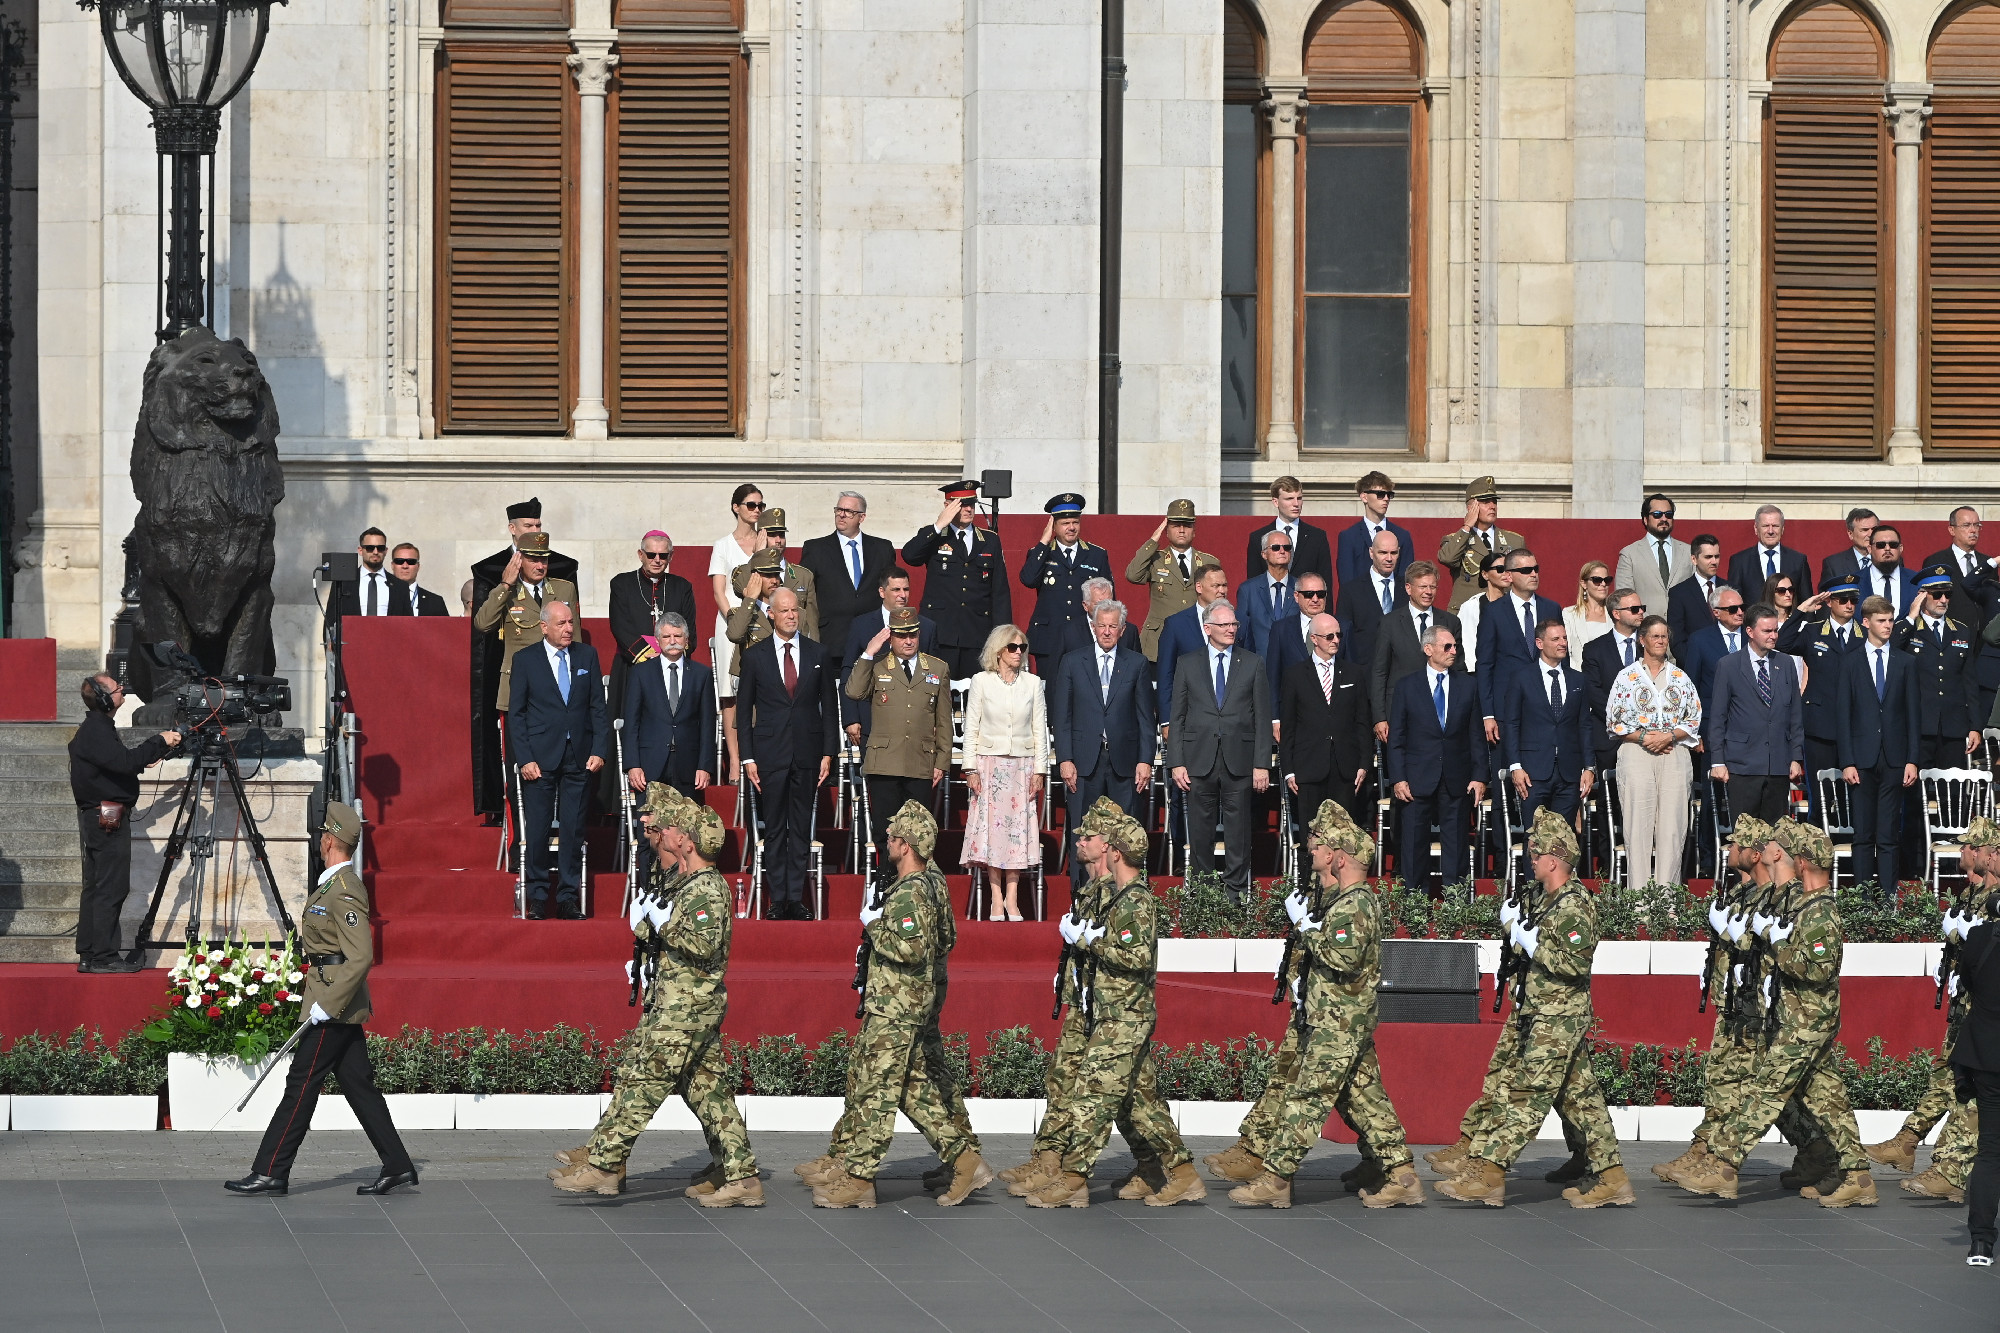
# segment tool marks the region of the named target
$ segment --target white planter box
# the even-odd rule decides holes
[[[1236,940],[1228,938],[1212,939],[1170,939],[1158,940],[1158,970],[1162,972],[1233,972],[1236,968]]]
[[[562,1095],[558,1094],[456,1094],[455,1099],[455,1126],[460,1129],[590,1129],[595,1128],[603,1103],[601,1094]]]
[[[447,1094],[384,1094],[393,1122],[399,1131],[430,1130],[447,1130],[456,1128],[456,1095]],[[316,1107],[311,1129],[335,1131],[359,1131],[361,1127],[345,1097],[336,1093],[323,1093]]]
[[[1926,945],[1918,943],[1860,944],[1847,944],[1843,949],[1842,976],[1919,976],[1925,974]],[[1934,975],[1935,965],[1930,970]]]
[[[1501,954],[1502,942],[1496,939],[1483,939],[1475,941],[1477,946],[1478,968],[1481,975],[1495,975],[1498,971]]]
[[[1943,946],[1941,942],[1922,945],[1924,974],[1935,977],[1941,963]]]
[[[1011,1098],[974,1098],[965,1100],[973,1131],[983,1135],[1032,1135],[1037,1131],[1046,1105],[1043,1099]]]
[[[1633,1106],[1614,1106],[1607,1108],[1611,1119],[1616,1137],[1621,1141],[1637,1141],[1640,1137],[1642,1108]]]
[[[844,1099],[836,1097],[765,1096],[738,1096],[738,1104],[750,1132],[830,1132],[844,1110]],[[916,1132],[900,1111],[897,1120],[897,1132]]]
[[[206,1132],[216,1130],[264,1132],[280,1100],[285,1080],[282,1072],[274,1072],[240,1114],[234,1108],[271,1059],[252,1067],[233,1057],[212,1057],[175,1052],[168,1055],[169,1112],[174,1130]]]
[[[671,1095],[663,1103],[649,1122],[648,1128],[654,1130],[689,1131],[699,1130],[700,1125],[698,1120],[680,1097]]]
[[[1593,975],[1644,975],[1651,971],[1651,945],[1650,941],[1604,940],[1596,946],[1593,963]]]
[[[1706,941],[1654,941],[1650,947],[1650,972],[1655,975],[1681,975],[1700,977],[1704,972],[1709,947]]]
[[[1235,971],[1240,972],[1274,975],[1283,955],[1284,940],[1278,939],[1243,939],[1235,941]]]
[[[1637,1138],[1642,1141],[1657,1142],[1683,1142],[1691,1140],[1706,1111],[1701,1107],[1655,1106],[1636,1107],[1638,1122]]]
[[[0,1127],[11,1127],[11,1097],[6,1094],[0,1094]]]
[[[1855,1110],[1855,1114],[1861,1139],[1864,1144],[1874,1144],[1893,1138],[1901,1129],[1907,1114],[1905,1110]],[[1922,1142],[1935,1145],[1943,1125],[1943,1120],[1933,1127]]]
[[[16,1095],[11,1098],[11,1125],[17,1131],[153,1131],[158,1124],[158,1100],[156,1096],[58,1096]]]
[[[1169,1103],[1177,1127],[1183,1135],[1207,1137],[1233,1137],[1239,1134],[1241,1123],[1254,1104],[1249,1102],[1174,1101]]]

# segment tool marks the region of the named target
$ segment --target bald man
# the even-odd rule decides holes
[[[1352,656],[1341,652],[1341,625],[1332,614],[1314,615],[1309,626],[1310,652],[1306,661],[1292,663],[1281,681],[1278,700],[1280,766],[1291,803],[1294,839],[1303,847],[1309,819],[1326,799],[1337,800],[1360,823],[1363,789],[1373,752],[1367,682]]]
[[[768,598],[772,635],[744,649],[739,659],[736,723],[743,774],[757,793],[765,843],[765,916],[774,919],[809,920],[812,915],[804,893],[816,789],[827,779],[838,744],[838,716],[834,695],[835,683],[822,645],[800,632],[800,602],[794,590],[780,587]]]

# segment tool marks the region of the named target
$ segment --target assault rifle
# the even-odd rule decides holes
[[[1288,976],[1293,961],[1301,945],[1300,933],[1296,925],[1290,925],[1284,937],[1282,953],[1274,979],[1274,988],[1270,1003],[1277,1005],[1284,1003],[1288,997]],[[1309,857],[1302,857],[1296,873],[1296,892],[1301,896],[1310,899],[1313,873]],[[1302,993],[1294,1005],[1292,1021],[1303,1034],[1305,1006]]]
[[[1943,1008],[1951,975],[1955,971],[1962,940],[1948,933],[1944,937],[1939,967],[1936,976],[1936,994],[1934,1002],[1934,1010]],[[1968,876],[1965,886],[1952,896],[1951,911],[1955,914],[1965,915],[1969,913],[1972,884]]]
[[[1503,935],[1500,944],[1500,958],[1496,971],[1492,1012],[1497,1014],[1501,1011],[1503,998],[1510,980],[1525,977],[1528,961],[1524,953],[1514,947],[1510,940]],[[1513,906],[1518,920],[1525,894],[1519,883],[1509,887],[1503,898],[1503,906]]]
[[[854,1016],[858,1019],[863,1017],[865,1006],[865,995],[872,958],[872,943],[864,924],[857,949],[855,973],[850,986],[857,992],[857,1005]],[[872,910],[881,910],[888,891],[897,879],[895,866],[885,860],[877,869],[869,884],[868,906]]]
[[[1698,1013],[1705,1013],[1713,984],[1719,949],[1729,950],[1733,955],[1733,948],[1711,923],[1709,942],[1702,973]],[[1741,898],[1745,882],[1740,880],[1733,886],[1726,888],[1718,878],[1712,891],[1714,909],[1726,917],[1732,915]],[[1722,1001],[1718,999],[1718,1010],[1723,1009]]]
[[[1054,995],[1051,1013],[1051,1021],[1060,1018],[1064,1000],[1064,988],[1072,963],[1081,964],[1083,956],[1065,939],[1061,946],[1054,975],[1053,986]],[[1067,915],[1080,922],[1084,919],[1077,916],[1077,906],[1073,889],[1071,906]],[[1079,865],[1076,880],[1082,881]],[[1081,1003],[1080,993],[1077,1000]]]

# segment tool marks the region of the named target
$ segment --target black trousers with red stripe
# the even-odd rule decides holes
[[[287,1180],[293,1162],[310,1124],[327,1074],[336,1074],[342,1091],[381,1160],[384,1174],[398,1174],[414,1169],[390,1115],[386,1101],[374,1084],[362,1026],[325,1021],[309,1031],[294,1051],[280,1102],[264,1135],[253,1164],[255,1173]]]

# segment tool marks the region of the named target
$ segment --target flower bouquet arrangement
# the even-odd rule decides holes
[[[248,1064],[258,1063],[302,1022],[300,986],[306,979],[294,936],[280,950],[253,950],[244,942],[203,942],[191,944],[169,972],[165,1009],[142,1028],[143,1036],[173,1052],[236,1057]]]

